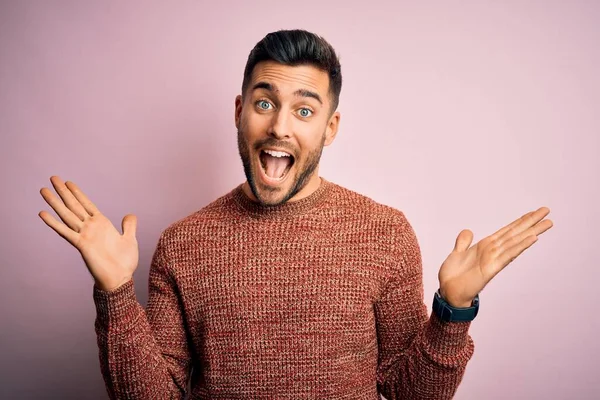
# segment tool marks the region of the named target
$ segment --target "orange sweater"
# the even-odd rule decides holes
[[[93,294],[97,312],[96,323],[101,369],[111,399],[184,399],[191,371],[191,399],[379,399],[379,392],[388,399],[450,399],[456,391],[475,346],[468,332],[470,322],[443,322],[434,315],[428,316],[422,286],[422,260],[416,235],[403,213],[322,178],[321,186],[308,198],[268,208],[250,200],[240,186],[203,208],[171,225],[161,234],[149,271],[149,296],[146,310],[137,301],[132,280],[110,293],[95,287]]]

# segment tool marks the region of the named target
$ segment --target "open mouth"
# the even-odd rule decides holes
[[[282,181],[287,175],[295,161],[294,157],[289,153],[283,151],[279,151],[267,149],[260,150],[259,156],[260,162],[264,175],[271,181]]]

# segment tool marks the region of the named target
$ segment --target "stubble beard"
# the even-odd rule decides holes
[[[319,164],[324,146],[325,138],[325,132],[323,133],[320,145],[309,153],[303,166],[300,164],[300,160],[296,159],[292,167],[296,167],[303,168],[300,170],[297,168],[295,176],[293,177],[294,181],[290,189],[283,199],[277,202],[269,202],[260,196],[256,183],[255,174],[252,170],[252,165],[250,157],[250,150],[249,145],[242,132],[239,129],[237,133],[238,149],[243,166],[246,178],[249,184],[250,189],[256,198],[262,205],[271,206],[276,206],[285,203],[297,194],[301,190],[305,187],[311,177]],[[266,188],[266,190],[276,191],[277,189]]]

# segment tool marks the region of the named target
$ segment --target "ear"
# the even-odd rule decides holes
[[[241,95],[237,95],[235,99],[235,116],[234,114],[236,128],[239,130],[240,125],[240,121],[243,103],[243,99]]]
[[[326,130],[326,138],[323,146],[327,146],[332,143],[336,136],[338,131],[341,114],[336,111],[329,119]]]

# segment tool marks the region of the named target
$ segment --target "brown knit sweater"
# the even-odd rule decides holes
[[[321,186],[305,199],[268,208],[250,200],[240,186],[202,209],[172,224],[161,234],[149,271],[149,296],[146,310],[137,301],[132,280],[110,293],[94,287],[93,295],[97,311],[96,323],[101,369],[111,399],[181,399],[185,397],[192,366],[190,399],[379,399],[379,392],[388,399],[450,399],[455,392],[474,349],[467,322],[443,322],[428,313],[424,301],[421,254],[415,233],[403,213],[322,178]]]

